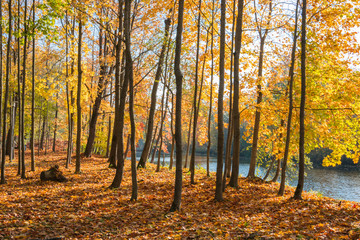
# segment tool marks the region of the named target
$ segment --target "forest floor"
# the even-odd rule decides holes
[[[196,185],[189,184],[190,175],[184,170],[181,212],[169,213],[174,191],[174,171],[164,167],[160,172],[155,172],[156,166],[148,164],[146,169],[138,170],[139,197],[137,201],[129,201],[131,194],[130,162],[126,160],[124,177],[121,188],[112,190],[108,188],[114,178],[115,170],[108,168],[107,158],[94,157],[82,159],[82,174],[74,174],[74,162],[69,169],[64,169],[65,153],[60,153],[36,157],[37,164],[35,173],[27,171],[27,180],[21,180],[16,174],[17,164],[7,164],[6,172],[7,184],[0,186],[0,239],[48,239],[56,237],[62,239],[261,239],[354,239],[360,238],[360,203],[341,201],[319,196],[313,193],[303,193],[304,200],[296,201],[291,199],[295,188],[287,187],[285,196],[281,197],[277,196],[279,184],[248,180],[240,177],[238,190],[229,187],[225,190],[223,203],[214,201],[215,181],[215,173],[208,177],[202,169],[196,172]],[[57,163],[69,181],[64,183],[52,182],[41,182],[39,178],[41,171],[46,170]]]

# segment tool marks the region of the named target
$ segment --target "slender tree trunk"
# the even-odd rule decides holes
[[[255,117],[252,146],[250,164],[248,175],[247,177],[250,178],[255,178],[255,173],[257,158],[258,136],[259,136],[260,124],[261,111],[260,106],[259,106],[262,101],[262,96],[263,96],[261,87],[263,74],[263,68],[264,50],[265,42],[268,32],[268,28],[267,28],[263,31],[260,26],[258,26],[258,30],[260,39],[260,48],[259,65],[258,69],[257,90],[257,103]],[[270,23],[271,16],[272,10],[272,1],[270,0],[269,5],[269,9],[268,26]]]
[[[117,163],[116,164],[118,158],[117,154],[118,140],[119,137],[117,135],[119,131],[119,124],[114,124],[119,122],[120,116],[119,110],[120,108],[119,104],[120,98],[120,89],[122,74],[120,74],[120,69],[123,64],[120,63],[125,61],[123,56],[122,61],[120,61],[121,52],[122,46],[122,37],[123,19],[122,21],[123,15],[123,1],[119,0],[119,4],[118,15],[119,21],[117,41],[116,47],[115,60],[115,114],[113,133],[111,145],[111,147],[109,159],[109,167],[116,167]]]
[[[170,17],[165,20],[165,28],[164,39],[165,39],[163,43],[160,55],[154,83],[151,95],[151,102],[148,120],[147,132],[145,142],[144,148],[139,162],[138,164],[138,168],[141,167],[145,167],[147,159],[147,157],[149,154],[152,136],[153,131],[154,119],[155,112],[156,108],[156,96],[159,82],[161,77],[162,71],[162,66],[164,61],[166,50],[169,33],[169,32],[171,21]]]
[[[305,141],[305,111],[306,89],[306,18],[307,4],[307,0],[303,0],[302,13],[302,27],[301,34],[302,32],[301,41],[301,92],[300,115],[300,128],[299,151],[299,167],[298,184],[296,190],[294,194],[294,199],[298,200],[302,199],[302,194],[304,182],[305,162],[305,147],[304,149]]]
[[[22,145],[23,147],[22,140],[23,142],[22,133],[22,108],[21,79],[21,47],[20,45],[21,37],[20,34],[17,40],[17,71],[18,91],[18,102],[19,106],[18,115],[18,171],[17,175],[21,175],[22,173]],[[17,9],[17,31],[20,32],[20,1],[18,1],[17,4],[18,8]]]
[[[58,102],[56,99],[55,114],[55,119],[54,124],[55,124],[54,128],[53,137],[53,142],[52,151],[55,152],[56,150],[56,136],[57,132],[58,118]],[[58,99],[58,95],[57,93],[57,97]]]
[[[194,122],[193,126],[192,143],[192,149],[190,161],[191,182],[191,184],[195,184],[195,161],[196,141],[197,120],[198,117],[197,102],[198,80],[199,58],[200,46],[200,37],[201,27],[200,23],[201,19],[201,0],[199,0],[198,20],[197,27],[198,28],[197,35],[197,43],[196,54],[195,79],[194,100],[193,104],[194,110]]]
[[[236,32],[235,41],[234,65],[234,92],[232,117],[233,117],[234,146],[233,155],[233,161],[232,172],[229,184],[232,187],[238,187],[239,166],[240,152],[240,142],[241,138],[240,133],[240,122],[239,101],[240,95],[239,90],[240,92],[239,79],[239,60],[241,49],[242,34],[243,16],[244,0],[238,0],[238,11]]]
[[[210,171],[209,167],[210,163],[210,159],[211,139],[211,124],[212,110],[213,94],[212,96],[213,90],[213,85],[214,65],[214,54],[213,50],[214,44],[214,24],[215,0],[213,0],[212,3],[212,11],[211,30],[211,77],[210,96],[210,102],[208,118],[208,136],[207,155],[207,168],[206,166],[207,172],[207,176],[210,176]]]
[[[26,53],[27,45],[27,23],[26,25],[27,17],[27,0],[25,0],[24,7],[24,35],[23,58],[23,66],[22,81],[23,79],[22,86],[22,101],[21,108],[22,106],[21,113],[22,117],[21,118],[21,136],[22,140],[21,145],[22,143],[21,150],[22,150],[21,155],[22,170],[21,174],[21,178],[24,179],[26,178],[25,169],[25,134],[24,136],[25,129],[24,122],[25,102],[25,95],[26,75],[26,65],[27,51]]]
[[[170,124],[172,140],[171,144],[170,159],[169,169],[171,170],[173,166],[173,157],[175,145],[175,139],[174,126],[174,94],[172,94],[171,103],[172,107],[171,114],[171,126]]]
[[[82,68],[81,64],[82,58],[81,60],[82,54],[82,20],[80,15],[79,24],[79,30],[78,51],[78,76],[77,97],[77,128],[76,149],[76,166],[75,173],[78,174],[82,171],[80,169],[81,159],[80,153],[81,143],[81,94],[82,74]]]
[[[119,108],[119,119],[118,126],[119,128],[117,134],[118,139],[117,154],[118,161],[115,176],[110,188],[119,188],[121,184],[123,176],[124,166],[123,145],[124,147],[123,138],[124,114],[125,106],[125,102],[126,98],[130,75],[132,70],[132,65],[130,65],[132,61],[130,58],[130,48],[129,50],[130,44],[126,43],[125,52],[126,61],[125,70],[125,77],[121,88]],[[125,42],[129,41],[130,31],[130,22],[131,0],[125,0],[124,17],[124,30]],[[119,1],[119,8],[122,3],[123,2]]]
[[[233,81],[233,66],[234,38],[236,14],[235,15],[236,7],[236,1],[234,0],[233,3],[233,10],[232,8],[233,17],[232,21],[233,21],[232,27],[231,40],[231,52],[230,77],[230,84],[229,105],[229,118],[228,133],[226,142],[225,157],[225,164],[223,180],[223,191],[225,191],[226,185],[226,177],[230,177],[231,163],[231,153],[233,134]]]
[[[182,181],[182,153],[181,124],[181,110],[182,102],[181,104],[182,96],[182,88],[183,76],[182,72],[180,68],[181,56],[182,35],[183,27],[184,0],[179,0],[178,15],[178,22],[176,38],[176,43],[174,67],[174,71],[176,78],[176,110],[175,129],[176,151],[176,165],[175,182],[174,199],[171,207],[169,212],[179,211],[181,206]]]
[[[298,21],[298,13],[299,1],[297,1],[295,19],[295,27],[294,31],[293,44],[291,56],[291,63],[289,73],[289,109],[287,122],[286,135],[286,140],[284,154],[284,158],[282,163],[281,176],[281,181],[279,190],[278,195],[283,196],[285,190],[286,172],[288,158],[289,152],[291,128],[292,121],[293,101],[293,86],[294,72],[295,58],[297,41],[298,33],[297,35]]]
[[[222,181],[223,165],[224,143],[224,136],[223,113],[223,104],[224,86],[225,64],[225,35],[226,17],[225,19],[226,11],[226,0],[221,0],[221,12],[220,35],[220,48],[219,81],[218,106],[218,132],[217,161],[216,182],[215,201],[223,201],[223,190],[222,192],[223,186]]]
[[[0,99],[0,139],[2,139],[2,134],[6,134],[4,133],[5,132],[1,133],[2,127],[2,107],[3,101],[2,103],[3,91],[3,52],[3,48],[2,50],[3,44],[3,31],[2,24],[0,24],[0,96],[1,94]],[[1,0],[0,3],[0,19],[2,19],[2,7],[3,1]],[[2,156],[2,147],[0,150],[0,156]],[[11,157],[11,153],[10,156],[10,161],[12,160]]]
[[[9,90],[10,60],[11,62],[10,55],[11,48],[12,26],[12,13],[11,8],[12,4],[12,0],[9,0],[8,3],[9,15],[8,13],[9,23],[9,28],[7,45],[6,62],[6,66],[5,87],[4,100],[3,115],[2,136],[2,150],[1,154],[2,158],[1,165],[1,175],[0,184],[4,184],[6,183],[5,174],[5,161],[6,139],[6,134],[5,134],[7,127],[6,128],[7,123],[6,118],[7,110],[7,106]]]
[[[160,170],[160,165],[161,155],[163,140],[163,128],[164,122],[167,112],[167,105],[169,92],[167,89],[166,94],[166,101],[165,98],[165,90],[167,82],[165,77],[164,84],[164,86],[162,100],[161,118],[159,135],[160,139],[160,143],[158,153],[158,159],[156,172],[159,172]],[[165,108],[164,105],[165,103],[166,103]],[[165,100],[165,102],[163,101]]]
[[[135,137],[136,129],[134,113],[134,94],[133,71],[133,63],[131,53],[131,44],[130,25],[130,21],[126,21],[128,26],[125,26],[126,30],[125,33],[126,55],[126,59],[127,71],[129,71],[129,108],[130,112],[131,132],[131,166],[132,186],[132,190],[131,201],[136,201],[138,196],[137,174],[136,161],[136,148],[135,143],[136,135]],[[127,18],[130,18],[131,4],[131,0],[127,0],[125,9],[126,9],[125,13],[127,16]]]
[[[189,127],[187,140],[187,144],[185,160],[184,168],[187,168],[188,162],[188,158],[190,146],[191,136],[192,122],[194,110],[193,105],[191,111],[191,112],[189,120]]]
[[[33,36],[32,45],[32,88],[31,93],[32,91],[31,106],[31,134],[30,139],[31,157],[31,171],[35,171],[35,151],[34,147],[35,133],[35,35]],[[35,0],[33,0],[33,22],[35,22]]]

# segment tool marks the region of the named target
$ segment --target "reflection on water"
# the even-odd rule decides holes
[[[318,169],[312,169],[307,171],[307,177],[305,178],[304,191],[310,191],[310,190],[318,192],[325,196],[333,198],[360,202],[360,174],[357,172],[352,172],[340,170]],[[239,168],[239,174],[242,176],[247,176],[249,164],[245,163],[240,163]],[[203,168],[206,168],[206,156],[196,156],[196,165]],[[216,158],[210,158],[210,171],[215,172],[216,170]],[[265,173],[265,169],[259,167],[256,172],[258,176],[262,177]],[[165,156],[165,164],[169,165],[170,158]],[[291,181],[289,185],[296,186],[297,181]],[[188,167],[190,160],[190,155],[188,158]],[[164,160],[161,158],[161,162]],[[185,163],[185,157],[183,161]]]

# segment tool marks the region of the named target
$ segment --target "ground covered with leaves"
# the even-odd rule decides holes
[[[6,170],[7,184],[0,186],[0,239],[45,239],[58,237],[64,239],[231,239],[356,239],[360,237],[360,207],[358,203],[331,199],[304,192],[304,200],[299,201],[291,200],[294,189],[288,186],[284,197],[277,197],[278,183],[253,182],[241,177],[238,189],[227,188],[224,194],[224,202],[214,202],[215,175],[207,176],[201,169],[196,172],[196,185],[190,185],[189,176],[184,169],[182,208],[180,212],[169,213],[174,191],[174,171],[164,167],[160,172],[155,172],[156,167],[149,164],[147,168],[138,171],[139,201],[129,201],[131,193],[130,161],[125,164],[125,174],[121,188],[113,190],[109,188],[116,170],[108,168],[107,159],[95,157],[82,159],[82,174],[74,174],[74,163],[69,170],[64,168],[65,153],[37,157],[37,168],[35,172],[27,172],[28,179],[21,181],[17,175],[16,164],[8,164]],[[69,181],[64,183],[39,181],[40,172],[48,169],[57,163]]]

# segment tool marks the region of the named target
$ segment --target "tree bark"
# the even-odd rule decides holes
[[[223,201],[223,190],[222,192],[223,186],[222,182],[223,164],[224,142],[224,137],[223,114],[223,104],[224,86],[225,64],[225,35],[226,17],[225,19],[226,11],[226,0],[221,0],[221,5],[220,40],[220,49],[219,72],[219,82],[218,105],[218,132],[217,161],[216,180],[215,201]]]
[[[6,139],[6,133],[5,135],[7,122],[6,120],[7,106],[9,90],[9,86],[10,64],[10,60],[11,62],[10,55],[11,48],[12,26],[12,13],[11,9],[12,5],[12,0],[9,0],[8,2],[9,16],[8,14],[9,22],[9,28],[7,45],[6,62],[6,70],[5,83],[4,104],[3,111],[2,140],[2,150],[1,154],[2,158],[1,165],[1,175],[0,184],[4,184],[6,183],[5,174],[5,161]]]
[[[238,187],[239,166],[240,152],[240,142],[241,138],[240,133],[240,122],[239,101],[240,95],[239,90],[240,92],[239,79],[239,59],[241,50],[242,40],[242,34],[243,16],[244,0],[238,0],[238,11],[236,32],[235,41],[234,64],[234,92],[232,116],[233,118],[234,147],[233,154],[233,161],[232,172],[229,184],[232,187]]]
[[[34,34],[32,42],[32,87],[31,94],[32,92],[31,105],[31,133],[30,140],[31,158],[31,171],[35,171],[35,151],[34,147],[35,133],[35,34]],[[33,0],[33,22],[35,22],[35,0]]]
[[[253,138],[251,154],[250,165],[248,175],[247,177],[251,179],[251,178],[255,178],[255,173],[257,158],[258,136],[259,136],[260,124],[261,110],[259,105],[261,104],[263,95],[262,92],[261,87],[263,74],[263,70],[264,50],[265,42],[268,32],[268,28],[266,28],[264,32],[259,25],[258,27],[258,31],[260,39],[260,44],[259,65],[258,69],[257,90],[257,103],[255,115],[254,129],[253,132]],[[269,11],[268,24],[269,26],[272,10],[272,1],[270,0],[269,5]],[[255,1],[254,4],[255,6]]]
[[[109,188],[119,188],[121,184],[123,176],[124,161],[123,150],[124,146],[123,139],[124,113],[125,107],[125,103],[129,81],[130,76],[132,69],[130,54],[129,44],[125,44],[125,55],[126,59],[125,70],[125,77],[121,88],[119,108],[119,117],[117,137],[118,137],[117,155],[118,161],[116,169],[116,173],[113,181]],[[125,39],[130,37],[130,22],[131,0],[125,0],[124,17],[124,29],[125,43],[127,40]],[[122,1],[119,1],[119,8],[122,3]]]
[[[278,194],[279,196],[283,196],[285,190],[286,172],[288,158],[289,152],[291,128],[292,121],[293,101],[293,87],[294,73],[294,69],[296,54],[297,37],[298,37],[297,31],[298,25],[298,11],[299,1],[297,1],[295,17],[295,27],[294,31],[293,44],[291,56],[291,63],[289,73],[289,109],[287,123],[286,134],[286,138],[284,154],[284,158],[282,163],[281,176],[281,181],[279,190]]]
[[[81,67],[82,61],[82,51],[82,22],[81,15],[80,13],[78,36],[79,36],[78,45],[78,74],[77,95],[77,128],[76,149],[76,165],[75,172],[76,174],[80,174],[81,170],[80,171],[81,163],[81,158],[80,154],[81,148],[81,100],[81,94],[82,74],[82,65]]]
[[[199,58],[200,46],[200,37],[201,27],[200,23],[201,19],[201,0],[199,0],[198,14],[197,33],[197,43],[196,54],[195,79],[194,100],[193,104],[194,108],[194,121],[193,125],[192,144],[192,149],[190,161],[191,182],[191,184],[195,184],[195,161],[196,141],[197,120],[198,117],[197,102],[198,80]]]
[[[125,58],[123,57],[121,62],[120,58],[121,56],[122,42],[123,20],[122,21],[123,15],[123,1],[119,0],[118,15],[119,22],[118,31],[117,42],[115,50],[116,51],[115,56],[115,105],[115,114],[113,133],[110,152],[109,161],[109,167],[115,168],[117,164],[117,160],[118,158],[117,154],[118,140],[119,125],[115,123],[118,123],[120,116],[119,112],[120,90],[120,86],[122,83],[121,77],[124,75],[120,73],[120,68],[122,68],[123,64]]]
[[[169,212],[179,211],[181,206],[182,181],[182,153],[181,124],[181,110],[182,102],[181,104],[182,96],[182,90],[183,74],[180,68],[181,56],[182,35],[183,27],[184,0],[179,0],[178,11],[178,22],[176,38],[176,43],[174,67],[174,71],[176,79],[176,110],[175,129],[176,151],[176,165],[175,180],[174,199],[171,207]]]
[[[209,167],[210,163],[210,159],[211,139],[211,124],[212,110],[213,94],[212,96],[213,89],[213,85],[214,65],[214,54],[213,50],[214,46],[214,20],[215,4],[215,0],[213,0],[212,3],[212,11],[211,30],[211,69],[210,98],[210,102],[208,118],[208,136],[207,155],[207,165],[206,169],[208,178],[210,175],[210,171]]]
[[[302,194],[304,182],[305,160],[305,111],[306,89],[306,18],[307,4],[307,0],[303,0],[302,13],[301,48],[301,91],[300,114],[300,127],[299,150],[299,168],[298,183],[293,198],[297,200],[302,200]]]

